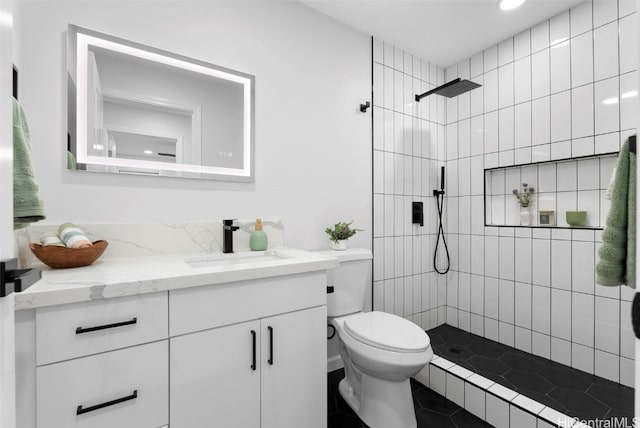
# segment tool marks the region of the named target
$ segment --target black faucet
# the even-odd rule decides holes
[[[240,228],[237,226],[233,226],[233,219],[223,220],[223,253],[233,253],[233,232]]]

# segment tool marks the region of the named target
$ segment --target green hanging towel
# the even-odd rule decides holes
[[[613,189],[611,195],[611,205],[602,237],[603,243],[599,250],[599,260],[596,266],[596,284],[608,286],[614,286],[626,284],[635,289],[635,234],[636,224],[635,220],[636,206],[636,162],[635,153],[630,153],[628,139],[621,148],[616,165]]]
[[[637,170],[637,158],[635,152],[630,151],[629,156],[629,181],[628,204],[627,249],[626,265],[625,280],[625,284],[631,288],[635,288],[636,252],[636,214]]]
[[[28,226],[30,224],[45,219],[45,214],[42,201],[38,195],[39,187],[36,182],[31,160],[31,145],[29,129],[24,111],[15,98],[13,98],[13,184],[14,206],[14,229],[20,229]]]

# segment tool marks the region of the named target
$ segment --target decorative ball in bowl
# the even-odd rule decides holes
[[[36,257],[46,265],[52,268],[70,268],[86,266],[91,264],[97,260],[104,252],[108,246],[108,242],[103,240],[94,241],[92,246],[83,248],[72,248],[56,246],[46,246],[44,247],[39,244],[31,243],[30,248]]]
[[[566,211],[566,222],[571,226],[577,227],[584,226],[586,222],[587,216],[587,211]]]

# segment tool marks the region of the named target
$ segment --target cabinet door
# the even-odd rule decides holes
[[[327,383],[326,379],[327,371],[326,306],[311,309],[285,314],[263,319],[261,323],[262,331],[262,393],[261,398],[262,406],[262,428],[327,428]]]
[[[260,424],[260,321],[253,321],[181,336],[170,339],[170,428],[187,428],[218,427],[258,428]],[[254,348],[256,357],[254,362]]]

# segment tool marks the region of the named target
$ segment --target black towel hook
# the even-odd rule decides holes
[[[367,100],[365,104],[360,104],[360,111],[364,113],[364,112],[368,111],[367,110],[370,106],[370,102],[368,101]]]

